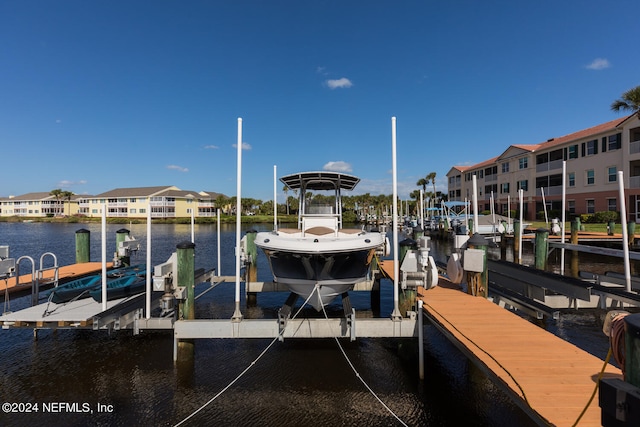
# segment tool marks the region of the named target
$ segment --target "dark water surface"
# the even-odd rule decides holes
[[[260,357],[272,340],[196,340],[194,362],[173,365],[173,337],[163,332],[146,332],[134,337],[130,331],[117,332],[72,330],[40,331],[36,341],[31,330],[0,330],[0,403],[19,403],[21,413],[0,411],[0,426],[48,425],[89,426],[171,426],[179,423],[218,394],[247,368],[252,367],[238,380],[184,425],[244,426],[249,425],[272,426],[386,426],[397,425],[424,426],[527,426],[533,423],[435,329],[425,321],[425,381],[418,381],[416,340],[370,339],[340,342],[353,367],[376,396],[372,394],[353,371],[334,340],[287,340],[275,343]],[[100,261],[100,225],[86,224],[0,223],[0,245],[9,245],[14,259],[27,254],[37,261],[44,252],[54,252],[62,265],[75,262],[75,232],[83,227],[91,231],[91,261]],[[595,311],[562,313],[560,320],[542,322],[538,324],[604,359],[609,344],[601,331],[601,315]],[[179,243],[190,239],[190,225],[154,225],[152,229],[152,264],[164,262]],[[229,318],[233,314],[234,284],[223,284],[196,301],[197,317]],[[195,226],[196,268],[213,268],[217,263],[217,237],[214,225]],[[242,301],[243,315],[248,318],[274,318],[287,294],[258,295],[258,306],[248,309]],[[145,262],[146,225],[107,225],[107,259],[112,259],[116,230],[127,227],[143,246],[131,262]],[[223,226],[221,237],[222,275],[234,274],[235,229]],[[352,302],[359,318],[373,316],[368,293],[353,293]],[[383,282],[380,317],[388,317],[393,309],[392,288]],[[270,280],[265,257],[259,254],[259,280]],[[26,297],[11,301],[13,311],[29,305]],[[450,248],[440,242],[435,250],[437,257],[446,257]],[[332,315],[342,312],[339,301],[328,308]],[[377,399],[378,397],[402,422],[398,421]],[[37,405],[38,412],[23,413]],[[28,262],[23,262],[24,271],[31,269]]]

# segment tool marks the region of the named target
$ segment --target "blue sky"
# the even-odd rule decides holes
[[[639,4],[637,0],[563,2],[553,1],[285,1],[129,1],[7,0],[0,2],[0,141],[2,148],[0,197],[61,188],[80,194],[96,194],[120,187],[175,185],[185,190],[216,191],[232,196],[236,190],[237,118],[243,118],[243,197],[270,200],[273,192],[273,166],[280,175],[308,170],[339,169],[362,178],[355,193],[392,194],[391,117],[397,117],[397,152],[399,195],[406,199],[419,178],[436,171],[438,191],[446,192],[446,174],[452,166],[474,164],[502,153],[510,144],[534,144],[620,117],[608,107],[625,91],[640,84],[640,57],[637,53]]]

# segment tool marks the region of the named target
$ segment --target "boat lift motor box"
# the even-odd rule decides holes
[[[482,273],[484,270],[484,265],[485,251],[481,249],[466,249],[463,253],[463,267],[465,271],[469,272],[473,272]]]
[[[640,426],[640,388],[636,387],[632,384],[617,378],[605,378],[600,381],[599,390],[599,405],[601,409],[601,422],[603,427],[607,427]]]

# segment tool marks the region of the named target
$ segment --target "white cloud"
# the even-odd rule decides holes
[[[342,172],[352,172],[352,167],[350,164],[343,161],[338,161],[336,162],[329,162],[327,163],[323,166],[323,170],[327,171]]]
[[[87,181],[85,180],[76,181],[66,180],[62,180],[57,183],[57,187],[62,188],[69,188],[76,185],[83,185],[87,183]]]
[[[215,145],[207,145],[203,147],[206,149],[219,149],[219,147]]]
[[[243,142],[242,145],[242,150],[250,150],[252,149],[251,145],[245,142]],[[237,149],[237,143],[234,143],[232,146]]]
[[[168,164],[167,169],[180,171],[181,172],[188,172],[189,169],[187,168],[176,165],[169,165]]]
[[[349,79],[342,77],[344,78],[336,79],[330,79],[326,81],[326,85],[331,89],[344,88],[349,88],[354,85],[353,84]]]
[[[590,64],[586,66],[587,69],[594,70],[600,70],[605,69],[611,67],[611,65],[607,59],[603,58],[595,58]]]

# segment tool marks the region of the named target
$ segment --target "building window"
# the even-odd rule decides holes
[[[588,141],[586,144],[586,156],[598,154],[597,153],[597,148],[598,140],[591,140],[593,141]]]
[[[517,182],[517,190],[529,191],[528,190],[528,180],[522,180]]]
[[[510,183],[505,183],[501,184],[501,193],[504,194],[508,194],[509,192],[510,187]]]
[[[608,200],[607,198],[608,210],[609,211],[616,212],[617,210],[617,199],[615,198],[609,198]]]
[[[570,214],[575,214],[575,202],[574,200],[570,200],[568,201],[567,202],[567,207]]]
[[[574,187],[575,185],[575,172],[571,172],[569,173],[568,174],[568,186],[570,187]]]
[[[502,173],[508,173],[509,171],[509,164],[508,162],[506,163],[502,163]]]
[[[576,144],[577,145],[572,145],[568,147],[568,159],[577,159],[578,157],[578,145]]]
[[[609,167],[607,168],[608,182],[617,182],[617,169],[614,165],[613,167]]]
[[[528,158],[524,157],[519,159],[519,169],[527,169],[528,167]]]
[[[586,184],[589,185],[594,185],[595,183],[595,173],[593,169],[586,171]]]
[[[609,136],[608,139],[608,149],[611,150],[620,149],[621,147],[621,133],[618,134]]]
[[[588,214],[592,214],[595,213],[595,200],[593,199],[587,199],[586,202],[586,210]]]

